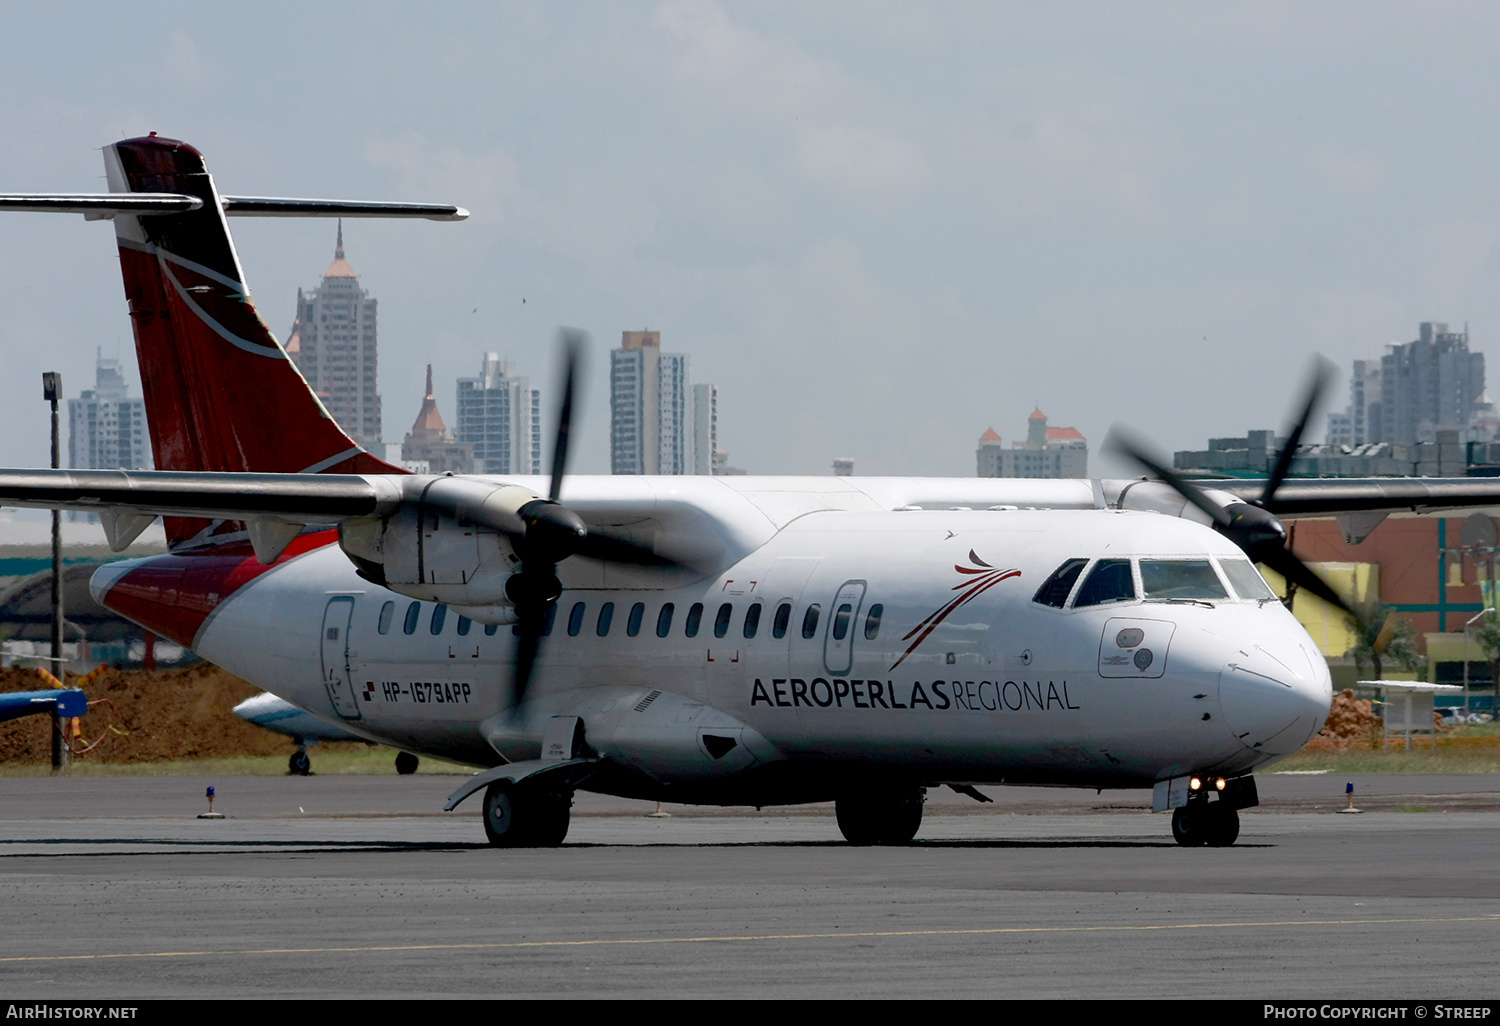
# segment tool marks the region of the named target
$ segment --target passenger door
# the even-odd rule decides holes
[[[349,633],[354,605],[354,598],[340,595],[331,599],[326,606],[321,635],[321,661],[324,684],[335,712],[344,719],[357,719],[361,717],[353,687],[350,664]]]

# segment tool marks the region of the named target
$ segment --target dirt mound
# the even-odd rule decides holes
[[[1329,716],[1318,736],[1344,739],[1369,738],[1379,735],[1383,728],[1383,720],[1374,714],[1371,700],[1358,699],[1352,689],[1345,689],[1334,696]]]
[[[80,748],[105,734],[109,735],[97,748],[80,759],[90,762],[133,763],[211,757],[283,755],[293,750],[290,738],[253,726],[232,714],[233,705],[259,692],[258,688],[216,666],[204,663],[185,668],[159,671],[103,669],[82,684],[92,706],[83,721]],[[47,765],[51,759],[51,717],[43,715],[0,723],[0,764]],[[32,669],[0,668],[0,692],[47,689],[51,685]]]

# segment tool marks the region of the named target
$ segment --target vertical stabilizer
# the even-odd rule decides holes
[[[140,216],[123,212],[114,215],[124,285],[134,332],[153,451],[158,470],[308,473],[404,473],[358,446],[330,416],[255,309],[227,225],[223,204],[200,152],[183,142],[152,136],[118,142],[103,150],[111,193],[172,193],[201,198],[202,206],[186,212]],[[168,541],[181,542],[202,533],[208,522],[175,518],[167,520]]]

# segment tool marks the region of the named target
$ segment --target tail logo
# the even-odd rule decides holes
[[[1022,575],[1018,568],[997,569],[979,558],[973,549],[969,551],[969,566],[955,564],[954,570],[962,576],[952,590],[960,593],[926,618],[901,639],[912,643],[889,669],[894,670],[923,643],[930,634],[951,614],[1000,582]]]

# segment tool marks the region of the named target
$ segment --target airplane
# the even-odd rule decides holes
[[[360,741],[364,739],[339,725],[314,715],[270,693],[262,692],[240,702],[231,709],[232,713],[245,721],[263,729],[290,737],[297,747],[288,760],[288,773],[307,777],[311,772],[311,758],[306,749],[320,741]],[[419,757],[403,750],[395,757],[395,767],[399,775],[409,775],[416,772],[420,764]]]
[[[918,835],[926,789],[943,785],[982,801],[978,785],[1017,784],[1147,789],[1182,846],[1234,844],[1241,810],[1259,803],[1254,773],[1297,750],[1322,726],[1331,705],[1330,671],[1315,644],[1257,572],[1257,561],[1342,608],[1341,599],[1286,547],[1285,517],[1339,516],[1366,532],[1385,515],[1500,504],[1500,482],[1477,480],[1286,481],[1289,464],[1322,384],[1315,378],[1299,421],[1265,482],[1188,482],[1126,438],[1116,444],[1160,480],[577,476],[566,473],[580,336],[564,332],[564,386],[549,476],[411,475],[363,450],[332,420],[255,310],[228,228],[229,215],[464,217],[456,206],[222,197],[196,148],[152,134],[104,148],[109,194],[0,195],[0,209],[69,211],[113,221],[147,406],[156,471],[0,470],[0,504],[97,511],[117,552],[161,515],[169,553],[103,565],[90,584],[99,603],[358,737],[476,767],[445,808],[481,792],[485,837],[499,848],[562,844],[576,790],[684,804],[776,806],[832,800],[838,829],[850,844],[904,844]]]

